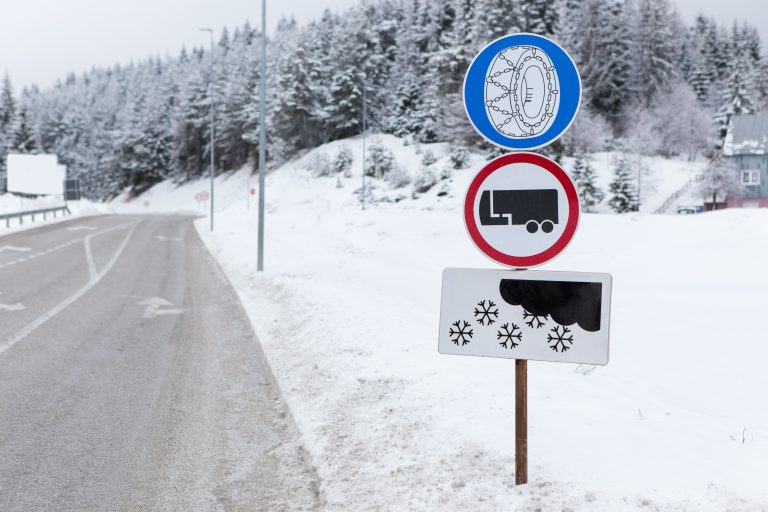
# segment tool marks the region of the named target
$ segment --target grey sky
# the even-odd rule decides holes
[[[207,44],[207,35],[198,31],[201,26],[213,27],[218,33],[223,26],[234,27],[248,20],[255,26],[260,25],[260,0],[3,0],[0,10],[0,72],[9,71],[17,93],[23,86],[35,83],[47,87],[70,71],[81,72],[95,65],[102,66],[156,55],[177,54],[181,47]],[[678,10],[688,23],[701,10],[730,25],[736,16],[758,25],[764,40],[768,41],[768,2],[760,0],[677,0]],[[293,14],[300,23],[316,17],[327,7],[338,10],[354,5],[360,0],[268,0],[268,28],[273,29],[279,17]]]

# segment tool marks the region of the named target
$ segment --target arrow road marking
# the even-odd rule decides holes
[[[0,253],[7,251],[22,252],[27,252],[31,250],[30,248],[26,247],[5,246],[1,246],[3,247],[0,247]]]
[[[86,230],[90,231],[95,230],[98,228],[92,226],[82,225],[78,225],[80,226],[75,226],[67,228],[68,231],[79,231]]]
[[[108,274],[123,253],[132,235],[139,223],[128,223],[110,228],[109,231],[116,229],[124,228],[130,225],[128,233],[107,264],[101,271],[82,288],[47,312],[30,323],[5,342],[0,342],[0,354],[1,354],[23,339],[76,301],[101,281],[104,276]]]
[[[184,313],[184,309],[162,309],[160,308],[172,306],[174,304],[160,297],[154,297],[137,303],[137,305],[147,306],[143,314],[143,318],[155,318],[156,316],[167,315],[176,315]]]

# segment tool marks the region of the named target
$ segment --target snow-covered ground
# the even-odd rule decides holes
[[[86,200],[70,202],[67,206],[72,214],[63,216],[58,212],[56,218],[49,214],[44,221],[42,215],[36,215],[34,223],[30,216],[25,216],[21,223],[18,218],[11,219],[7,225],[5,220],[0,221],[0,235],[7,234],[37,227],[44,224],[51,224],[68,220],[73,218],[104,213],[111,210],[106,206]],[[60,196],[56,197],[49,196],[32,199],[28,198],[22,198],[13,194],[0,194],[0,214],[15,213],[63,206],[63,202]]]
[[[321,479],[320,487],[326,510],[551,510],[768,511],[768,384],[766,336],[759,321],[767,308],[768,210],[731,210],[691,216],[587,214],[567,251],[543,269],[610,272],[614,277],[611,360],[605,367],[532,362],[529,366],[529,486],[514,487],[514,366],[510,360],[444,356],[437,353],[441,271],[446,267],[493,267],[472,245],[463,227],[460,209],[466,185],[483,160],[473,156],[472,165],[417,199],[378,182],[377,197],[399,202],[378,202],[362,212],[355,192],[360,180],[358,141],[344,141],[355,155],[352,178],[315,178],[306,169],[322,148],[282,167],[267,177],[266,272],[256,273],[256,209],[246,209],[247,172],[234,173],[217,181],[217,229],[210,234],[206,218],[198,220],[198,229],[243,299],[275,377]],[[113,203],[115,211],[194,211],[194,194],[208,187],[203,181],[178,187],[163,185],[129,204]],[[693,169],[685,162],[659,161],[654,183],[658,205],[688,179]],[[407,173],[418,172],[419,148],[387,139]],[[435,146],[436,155],[448,148]]]

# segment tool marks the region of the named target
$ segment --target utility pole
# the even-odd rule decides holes
[[[208,32],[210,36],[210,66],[209,89],[210,113],[210,203],[210,230],[214,231],[214,204],[215,152],[215,134],[214,130],[215,116],[214,89],[213,85],[214,77],[214,44],[213,29],[206,28],[199,29],[204,32]]]
[[[361,200],[362,210],[365,210],[365,198],[366,188],[365,177],[366,145],[367,115],[367,102],[365,80],[362,86],[362,101],[363,105],[362,126],[362,179]]]
[[[259,150],[259,201],[258,206],[259,210],[258,225],[258,252],[257,271],[263,271],[264,267],[264,252],[265,198],[265,174],[266,152],[266,133],[265,129],[266,107],[266,83],[267,65],[266,60],[267,56],[266,47],[267,43],[266,38],[266,0],[262,0],[261,54],[260,71],[260,121]]]

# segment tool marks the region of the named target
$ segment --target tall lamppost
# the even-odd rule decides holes
[[[367,102],[366,85],[363,81],[362,90],[362,105],[363,109],[362,120],[362,177],[361,200],[362,209],[365,210],[365,203],[366,185],[365,178],[366,142],[367,118]]]
[[[215,164],[215,134],[214,130],[215,116],[214,89],[213,85],[214,77],[214,40],[213,29],[209,28],[200,28],[200,31],[208,32],[210,36],[210,66],[209,89],[210,115],[210,205],[210,230],[213,231],[214,227],[214,184],[215,172],[214,168]]]
[[[257,271],[263,271],[264,267],[264,249],[265,183],[266,141],[266,129],[265,125],[266,111],[266,84],[267,64],[266,60],[267,56],[266,47],[267,43],[266,36],[266,0],[262,0],[261,31],[260,87],[260,118],[259,151],[259,194],[258,207],[259,211],[258,224],[258,252]]]

